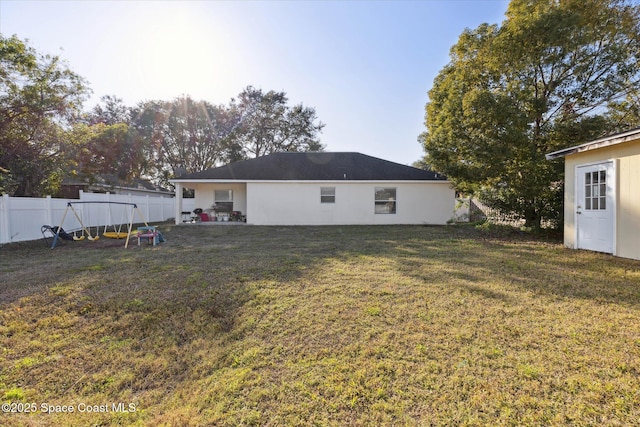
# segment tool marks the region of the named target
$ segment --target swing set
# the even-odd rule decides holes
[[[85,236],[90,241],[95,241],[99,239],[99,233],[100,225],[95,226],[95,235],[91,235],[91,223],[89,222],[88,226],[84,224],[82,217],[74,207],[74,205],[95,204],[104,204],[109,205],[109,216],[111,218],[111,205],[124,205],[123,212],[123,220],[119,223],[118,228],[112,221],[112,231],[108,231],[108,227],[109,218],[105,221],[104,228],[102,234],[103,237],[115,239],[126,239],[124,247],[127,248],[132,234],[135,236],[137,233],[132,230],[133,226],[134,214],[137,213],[142,223],[149,229],[149,226],[137,205],[134,203],[103,201],[81,201],[77,202],[68,202],[59,226],[52,229],[55,231],[52,244],[51,249],[55,248],[60,236],[67,238],[60,233],[64,233],[62,226],[69,211],[72,212],[80,225],[80,229],[73,232],[72,239],[76,241],[84,240]],[[128,219],[126,230],[121,229],[125,223],[124,219]],[[130,211],[127,212],[127,206],[130,206]],[[76,233],[81,233],[80,237]]]

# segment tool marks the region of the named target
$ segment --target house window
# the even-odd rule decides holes
[[[375,214],[396,214],[396,188],[388,188],[377,187],[375,190]]]
[[[335,203],[335,187],[321,187],[320,195],[320,199],[321,203]]]
[[[585,172],[585,210],[606,210],[606,194],[607,190],[606,179],[606,171]]]
[[[219,202],[229,202],[233,201],[233,191],[231,190],[215,190],[214,193],[214,200],[216,203]]]
[[[216,213],[231,213],[233,210],[233,190],[214,190],[214,204]]]

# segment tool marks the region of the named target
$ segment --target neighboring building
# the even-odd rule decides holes
[[[400,224],[444,224],[452,218],[455,205],[455,194],[450,182],[444,177],[433,172],[415,168],[357,153],[339,152],[308,152],[304,153],[285,152],[237,162],[224,166],[182,176],[171,181],[176,187],[176,223],[180,222],[182,211],[182,188],[195,189],[195,207],[207,210],[214,205],[227,211],[240,211],[249,224],[263,225]]]
[[[626,258],[640,259],[640,128],[639,128],[547,154],[547,160],[565,157],[564,232],[564,243],[567,247],[603,252]]]
[[[77,179],[65,179],[61,186],[60,197],[65,198],[75,199],[79,198],[80,191],[87,193],[105,193],[144,196],[148,195],[152,197],[157,197],[161,196],[170,197],[174,195],[173,191],[163,188],[143,179],[134,179],[129,182],[122,182],[113,176],[107,175],[100,176],[90,182],[89,180]]]

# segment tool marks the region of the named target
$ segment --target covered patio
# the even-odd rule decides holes
[[[237,224],[246,222],[246,183],[230,182],[210,183],[194,182],[186,183],[176,182],[176,224],[183,223]],[[194,189],[194,211],[184,210],[183,196],[183,188]]]

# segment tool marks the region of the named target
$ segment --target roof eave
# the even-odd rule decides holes
[[[261,179],[173,179],[168,181],[173,184],[178,183],[182,184],[185,183],[247,183],[358,183],[387,182],[410,183],[452,183],[448,180],[434,179],[415,180],[399,179],[358,180],[349,179],[347,180],[297,180],[293,179],[289,180]]]
[[[591,141],[580,145],[571,147],[546,154],[545,156],[547,160],[551,160],[582,152],[606,147],[626,142],[640,138],[640,128],[632,129],[632,130]]]

